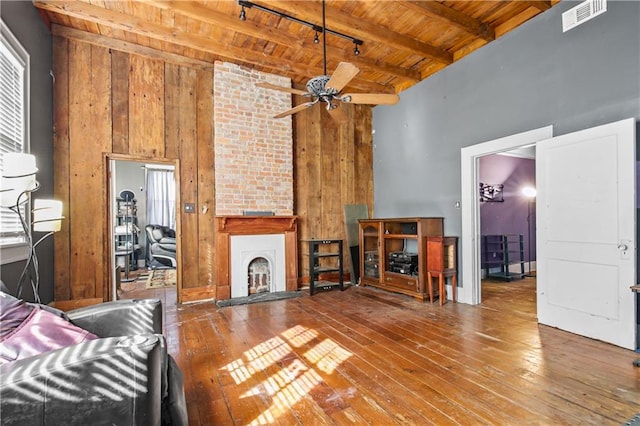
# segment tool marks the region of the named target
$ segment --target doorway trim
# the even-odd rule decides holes
[[[488,155],[516,149],[528,145],[534,145],[538,141],[553,137],[553,125],[547,126],[470,146],[461,149],[461,190],[462,208],[461,213],[462,223],[461,254],[462,258],[461,269],[463,281],[458,296],[460,302],[474,305],[481,303],[481,267],[479,198],[478,193],[479,177],[478,179],[479,158]]]
[[[116,284],[115,275],[116,262],[114,248],[113,232],[111,232],[115,219],[113,214],[112,197],[114,190],[113,167],[116,161],[123,161],[147,164],[170,165],[174,167],[175,187],[176,229],[176,247],[177,275],[176,292],[177,303],[181,304],[182,285],[181,238],[182,232],[181,228],[180,199],[180,179],[179,159],[154,158],[121,154],[109,153],[105,153],[105,162],[107,173],[106,191],[105,192],[107,209],[106,210],[107,235],[105,253],[109,253],[109,265],[108,279],[105,285],[104,292],[107,296],[104,300],[117,300],[117,295],[115,289]]]

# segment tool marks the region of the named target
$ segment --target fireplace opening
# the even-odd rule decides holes
[[[285,276],[286,271],[285,262],[285,243],[283,234],[263,234],[261,235],[244,235],[232,236],[230,249],[231,259],[231,298],[245,297],[251,294],[252,280],[256,282],[256,292],[268,292],[272,293],[286,291]],[[255,275],[249,266],[255,262]]]
[[[248,295],[260,293],[270,292],[271,286],[271,270],[269,262],[265,257],[257,257],[249,263],[247,272],[248,278]]]

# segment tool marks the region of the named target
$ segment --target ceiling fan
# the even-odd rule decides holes
[[[306,97],[312,98],[312,101],[304,103],[274,116],[274,118],[281,118],[291,115],[309,108],[320,102],[326,103],[326,109],[331,113],[338,112],[338,102],[346,103],[375,105],[384,104],[396,104],[400,98],[397,94],[375,93],[340,93],[360,71],[356,65],[346,62],[340,62],[332,75],[327,75],[325,5],[325,0],[322,1],[322,13],[323,57],[324,75],[313,77],[306,84],[307,91],[265,83],[257,83],[255,86],[282,91]]]

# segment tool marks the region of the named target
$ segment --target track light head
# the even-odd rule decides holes
[[[359,56],[360,52],[358,48],[357,44],[354,43],[355,46],[354,47],[353,52],[355,56]]]
[[[242,21],[246,21],[246,15],[245,8],[246,7],[242,6],[241,11],[239,17],[240,20]]]
[[[319,38],[318,31],[315,32],[314,41],[313,39],[314,44],[319,44]]]

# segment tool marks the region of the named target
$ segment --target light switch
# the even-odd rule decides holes
[[[184,206],[184,212],[187,213],[194,213],[195,211],[195,204],[193,203],[185,203]]]

